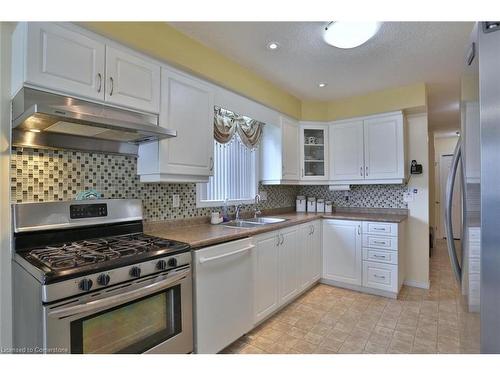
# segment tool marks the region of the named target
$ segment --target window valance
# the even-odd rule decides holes
[[[222,144],[230,142],[237,132],[240,139],[245,146],[253,150],[261,140],[264,123],[257,121],[245,116],[239,115],[233,112],[216,106],[214,109],[214,137],[216,141]]]

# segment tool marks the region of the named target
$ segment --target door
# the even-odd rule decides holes
[[[365,179],[400,179],[404,178],[404,146],[403,123],[402,115],[393,115],[364,120],[364,150],[365,172]]]
[[[363,121],[353,121],[334,124],[331,125],[329,133],[330,155],[330,179],[334,181],[359,180],[364,180],[364,159],[363,126]]]
[[[454,239],[461,239],[461,212],[462,208],[461,199],[461,184],[459,183],[461,176],[460,167],[457,171],[457,175],[454,190],[452,204],[452,219],[453,235]],[[442,203],[446,201],[445,193],[446,195],[446,185],[453,157],[453,155],[446,154],[440,156],[440,164],[439,168],[440,174],[440,199]],[[440,238],[446,238],[444,225],[445,215],[445,204],[441,204],[441,210],[439,224],[439,228]]]
[[[177,131],[177,137],[160,141],[160,169],[162,173],[185,176],[208,176],[213,175],[213,149],[214,143],[213,130],[214,108],[214,97],[212,89],[207,85],[197,80],[166,69],[162,69],[162,95],[160,117],[160,125]]]
[[[300,125],[300,140],[301,180],[324,180],[328,179],[328,136],[327,127],[322,127],[307,125]]]
[[[344,283],[360,286],[362,281],[361,275],[362,261],[361,226],[361,222],[354,221],[334,220],[324,220],[323,225],[323,278]]]
[[[279,300],[280,304],[288,303],[298,292],[299,281],[298,270],[298,230],[297,226],[292,228],[280,231],[280,237],[281,239],[279,247]]]
[[[299,154],[298,150],[299,138],[299,128],[297,123],[287,118],[281,118],[282,132],[282,180],[299,180]]]
[[[26,59],[26,82],[33,85],[84,98],[99,100],[104,100],[104,79],[105,45],[81,34],[52,23],[44,23],[32,22],[28,24]]]
[[[281,240],[277,231],[272,233],[264,235],[256,239],[256,246],[254,254],[254,323],[257,323],[268,316],[277,309],[279,304],[278,291],[279,280],[278,273],[279,266],[278,259],[278,244]]]
[[[160,66],[152,62],[143,59],[135,55],[107,46],[106,49],[106,91],[105,100],[110,103],[152,113],[159,113],[160,99]]]
[[[233,342],[251,329],[253,325],[253,271],[252,254],[253,246],[249,238],[235,241],[194,251],[195,315],[195,352],[201,354],[215,354]]]

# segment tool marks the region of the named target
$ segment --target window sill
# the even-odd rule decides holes
[[[215,207],[220,207],[224,206],[225,201],[197,201],[196,203],[196,207],[198,208]],[[228,200],[227,203],[228,206],[235,206],[241,204],[253,204],[256,200],[248,198],[250,199],[230,200]]]

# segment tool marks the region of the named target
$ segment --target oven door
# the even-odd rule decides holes
[[[110,288],[105,290],[68,301],[58,303],[44,307],[45,325],[44,346],[45,352],[96,353],[188,353],[193,351],[192,314],[192,284],[190,267],[170,271],[142,279],[136,280],[132,283]]]

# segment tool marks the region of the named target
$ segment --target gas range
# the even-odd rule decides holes
[[[15,204],[13,208],[14,228],[13,242],[15,251],[13,269],[14,297],[14,336],[17,346],[35,345],[45,351],[61,348],[70,353],[187,353],[192,351],[192,282],[190,245],[183,243],[143,234],[142,205],[141,200],[110,199],[103,200]]]

